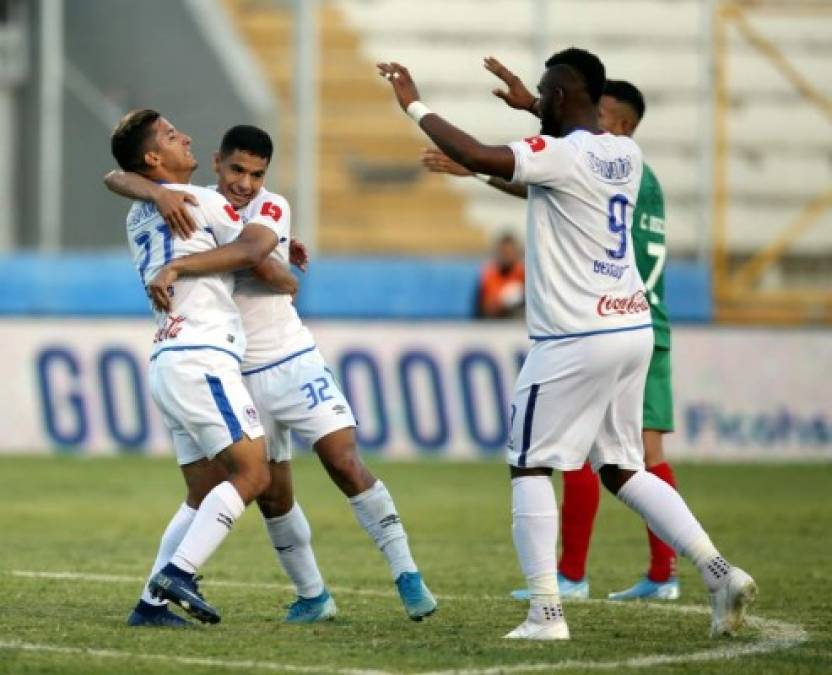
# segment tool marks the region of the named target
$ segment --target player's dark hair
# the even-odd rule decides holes
[[[226,157],[237,150],[271,161],[273,152],[273,146],[271,138],[268,133],[257,127],[249,125],[238,125],[229,129],[223,136],[220,147],[220,157]]]
[[[147,151],[148,144],[152,136],[152,126],[161,116],[159,112],[149,109],[139,109],[127,113],[120,121],[111,136],[111,151],[119,166],[125,171],[139,172],[147,168],[143,157]]]
[[[556,53],[545,62],[546,69],[561,65],[566,65],[577,71],[584,79],[591,101],[597,105],[604,90],[606,78],[604,65],[597,56],[583,49],[573,47]]]
[[[636,114],[639,121],[643,118],[646,108],[644,97],[638,88],[630,82],[622,80],[607,80],[604,90],[604,95],[611,97],[630,106]]]

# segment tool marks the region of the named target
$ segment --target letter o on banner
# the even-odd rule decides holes
[[[107,428],[112,438],[123,448],[138,449],[146,444],[149,436],[148,421],[142,377],[138,363],[131,353],[121,348],[107,348],[99,355],[98,366]],[[126,376],[131,396],[123,397],[118,394],[123,388],[117,387],[117,380],[120,370]],[[132,430],[126,430],[122,418],[125,410],[133,410],[134,421]]]
[[[459,364],[459,373],[465,413],[466,426],[471,437],[482,449],[488,452],[498,451],[505,447],[509,434],[505,397],[502,379],[498,364],[492,355],[484,351],[475,350],[464,353]],[[485,420],[496,420],[493,430],[489,432],[483,429]],[[487,379],[487,385],[482,380],[483,374]],[[478,372],[482,375],[477,379]]]
[[[449,438],[449,431],[444,392],[440,370],[434,358],[429,353],[422,351],[407,351],[401,357],[399,363],[399,372],[404,404],[407,429],[415,444],[429,451],[436,451],[447,445]],[[427,403],[432,409],[429,415],[420,415],[417,409],[417,402]],[[417,379],[420,370],[427,379],[428,390],[419,387]],[[429,417],[433,422],[433,430],[426,430],[425,417]]]
[[[88,430],[87,412],[79,380],[81,369],[75,355],[64,347],[51,347],[43,350],[38,354],[36,361],[39,388],[46,430],[52,442],[61,447],[75,449],[86,441]],[[67,389],[68,393],[59,399],[56,390]],[[61,379],[69,381],[69,386],[60,386]],[[71,420],[69,424],[59,422],[59,418]]]
[[[371,451],[381,451],[388,442],[389,436],[389,426],[383,391],[380,369],[375,359],[370,353],[363,350],[351,350],[343,352],[339,361],[339,372],[344,394],[351,406],[358,422],[356,429],[356,441],[361,448]],[[364,415],[370,408],[371,401],[374,418],[370,423]],[[357,379],[365,379],[359,395]]]

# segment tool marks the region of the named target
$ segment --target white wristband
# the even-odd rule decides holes
[[[407,115],[413,119],[418,124],[425,115],[432,113],[432,112],[425,104],[418,100],[416,100],[409,104],[406,110]]]

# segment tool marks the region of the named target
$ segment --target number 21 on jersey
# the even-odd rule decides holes
[[[146,285],[146,271],[150,263],[152,234],[150,231],[143,231],[134,238],[134,242],[143,249],[143,256],[139,265],[139,272],[143,285]],[[173,254],[173,243],[170,228],[165,222],[156,226],[155,231],[163,236],[163,265],[168,264],[172,258]]]

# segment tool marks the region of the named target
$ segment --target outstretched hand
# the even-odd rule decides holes
[[[192,194],[184,191],[161,189],[158,196],[154,201],[161,215],[170,228],[173,235],[180,239],[188,239],[197,230],[197,226],[188,209],[186,204],[198,205],[198,199]]]
[[[415,101],[420,100],[419,94],[415,84],[412,79],[406,67],[394,62],[389,63],[378,63],[379,74],[390,82],[400,106],[406,111],[409,105]]]
[[[532,112],[532,107],[537,99],[526,87],[520,78],[506,67],[497,59],[489,56],[484,59],[484,67],[506,84],[507,90],[497,88],[491,91],[496,96],[501,99],[508,105],[513,108]]]
[[[452,160],[441,151],[437,149],[426,148],[422,150],[421,158],[421,162],[424,167],[430,171],[436,173],[442,173],[459,176],[472,176],[474,173],[463,166]]]

